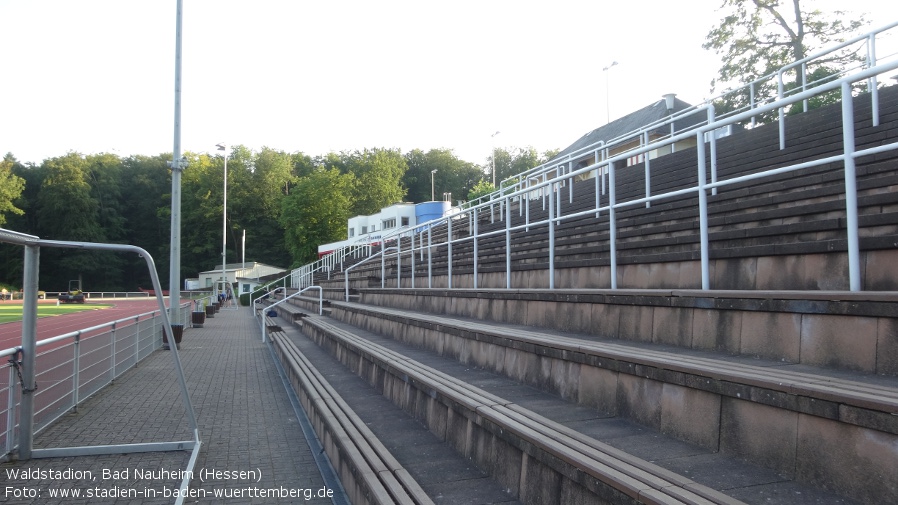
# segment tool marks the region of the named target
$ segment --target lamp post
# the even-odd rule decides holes
[[[222,279],[223,283],[227,283],[226,268],[226,262],[227,218],[227,162],[228,158],[227,145],[224,143],[220,143],[216,145],[217,149],[224,152],[223,187],[223,231],[222,254]]]
[[[435,168],[431,173],[432,190],[431,197],[431,201],[434,201],[435,199],[434,186],[434,175],[437,171]]]
[[[187,166],[187,160],[181,153],[181,98],[182,76],[182,50],[183,0],[178,0],[176,6],[176,31],[174,101],[174,129],[173,156],[169,165],[172,170],[171,211],[170,239],[169,306],[168,314],[170,321],[180,320],[178,316],[180,301],[181,239],[181,200],[182,172]]]
[[[492,145],[492,184],[494,189],[496,186],[496,174],[495,153],[496,152],[495,145],[495,139],[494,141],[495,136],[501,132],[497,131],[491,135],[492,140],[493,138]]]
[[[605,72],[606,82],[606,124],[610,122],[610,102],[609,79],[609,69],[619,64],[617,61],[613,61],[611,64],[603,68],[603,72]]]

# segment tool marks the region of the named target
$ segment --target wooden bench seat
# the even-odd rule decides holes
[[[282,333],[271,336],[278,353],[287,366],[291,380],[301,393],[302,400],[315,425],[324,425],[329,436],[318,435],[325,441],[325,449],[332,461],[340,462],[338,470],[352,502],[358,504],[383,504],[432,505],[432,501],[419,485],[313,366]]]
[[[501,430],[501,438],[516,437],[511,443],[538,459],[597,495],[608,497],[608,490],[596,488],[598,482],[643,503],[720,503],[735,504],[741,502],[705,486],[567,428],[527,409],[451,376],[433,369],[401,354],[368,341],[315,317],[306,326],[316,330],[316,341],[324,335],[386,371],[399,380],[415,387],[429,398],[440,401],[449,408],[465,410],[460,413],[486,430]],[[474,451],[469,440],[446,440],[464,452]],[[439,424],[432,418],[440,416],[429,415],[428,424]],[[414,408],[420,414],[423,410],[432,411],[419,405]],[[447,427],[441,436],[448,437],[451,430]],[[469,428],[461,433],[466,438],[470,432]],[[555,468],[561,461],[567,468]],[[407,398],[405,393],[396,393]]]
[[[770,404],[800,413],[815,415],[893,434],[898,434],[898,388],[844,379],[832,376],[750,364],[616,343],[591,341],[533,330],[523,330],[435,315],[349,303],[336,303],[335,308],[343,307],[368,319],[388,319],[400,324],[453,333],[463,338],[503,347],[522,350],[550,358],[587,364],[612,371],[661,380],[673,380],[670,374],[681,374],[675,381],[707,392]],[[857,412],[846,419],[843,408],[853,408]],[[746,396],[747,388],[754,388],[754,394]]]

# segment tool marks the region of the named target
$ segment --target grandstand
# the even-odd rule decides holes
[[[497,193],[463,207],[461,213],[383,236],[377,247],[340,254],[291,276],[292,288],[271,297],[267,303],[293,296],[276,307],[293,325],[270,325],[272,341],[353,503],[428,503],[459,499],[458,480],[465,479],[471,503],[898,503],[898,209],[898,86],[877,86],[898,64],[874,61],[839,78],[717,118],[711,103],[679,111],[635,132],[570,149],[551,162],[504,183]],[[819,109],[786,115],[811,95],[836,91],[849,98]],[[327,304],[298,292],[312,285],[321,286]],[[778,120],[761,124],[756,116],[781,112]],[[680,114],[699,114],[708,120],[685,122]],[[853,91],[858,82],[868,84],[864,93]]]

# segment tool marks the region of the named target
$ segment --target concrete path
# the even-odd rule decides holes
[[[247,308],[216,313],[202,328],[186,328],[180,354],[196,414],[202,446],[186,503],[217,504],[270,503],[337,504],[346,503],[341,489],[333,479],[323,477],[318,464],[323,456],[311,448],[267,344],[261,343],[259,329]],[[45,459],[0,464],[0,503],[21,504],[67,504],[90,503],[131,504],[173,504],[190,452],[154,452],[124,455]],[[174,441],[191,439],[170,356],[166,351],[158,351],[77,409],[35,436],[35,448]],[[335,499],[317,496],[335,494]]]

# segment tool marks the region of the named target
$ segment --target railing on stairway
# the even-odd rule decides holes
[[[274,294],[279,290],[284,289],[286,295],[286,289],[281,287],[276,288],[268,293],[257,298],[252,301],[253,315],[260,318],[260,322],[262,337],[262,343],[267,342],[267,326],[265,323],[265,316],[259,314],[259,312],[274,308],[303,293],[308,290],[317,289],[319,294],[318,305],[319,307],[318,312],[319,316],[323,314],[323,289],[319,286],[308,286],[269,305],[262,307],[257,310],[255,307],[255,303],[260,300]]]
[[[610,271],[610,289],[617,289],[617,232],[616,213],[622,209],[691,194],[698,197],[700,248],[701,289],[711,289],[708,217],[708,194],[716,194],[718,188],[830,163],[840,163],[844,166],[846,227],[848,254],[849,290],[860,291],[861,285],[855,159],[898,149],[898,138],[875,147],[858,151],[855,146],[855,121],[853,105],[853,84],[860,81],[877,82],[877,77],[898,69],[898,58],[893,54],[887,62],[872,57],[875,37],[898,26],[894,23],[853,41],[867,40],[871,50],[867,68],[853,69],[845,76],[787,96],[782,91],[776,100],[754,103],[754,108],[716,118],[712,102],[696,107],[689,113],[707,114],[707,121],[680,132],[614,155],[609,153],[628,139],[643,137],[647,129],[607,142],[599,142],[580,151],[579,155],[593,153],[594,162],[576,170],[568,158],[527,172],[516,182],[486,198],[470,203],[457,215],[434,220],[406,230],[386,234],[381,238],[384,244],[395,244],[395,253],[381,255],[382,263],[392,257],[396,263],[396,286],[402,288],[402,258],[407,255],[412,261],[411,285],[414,286],[415,256],[426,256],[430,264],[434,247],[447,247],[448,264],[447,287],[453,289],[452,257],[454,245],[471,242],[473,246],[473,288],[478,288],[478,244],[484,238],[505,235],[506,289],[512,289],[511,268],[511,234],[516,231],[544,227],[548,232],[548,289],[555,289],[555,228],[564,220],[607,212],[609,217]],[[759,115],[772,112],[781,115],[788,107],[833,90],[842,94],[843,154],[718,181],[716,166],[716,130],[734,125],[752,122]],[[646,193],[644,197],[625,201],[617,200],[615,177],[619,170],[618,166],[634,156],[643,155],[647,160],[650,151],[695,139],[697,183],[691,186],[658,194],[651,193],[649,163],[645,164]],[[562,188],[569,187],[568,198],[573,201],[573,181],[594,176],[596,187],[596,204],[590,209],[569,214],[561,214]],[[481,215],[488,212],[491,220],[502,219],[514,202],[528,202],[518,206],[525,224],[512,226],[510,219],[505,219],[505,229],[482,232],[478,229]],[[540,199],[548,218],[531,222],[529,201]],[[873,108],[873,123],[878,123],[878,90],[872,89],[869,95]],[[431,232],[436,228],[445,229],[446,242],[432,243]],[[648,130],[679,120],[680,115],[649,125]],[[410,237],[409,248],[402,249],[402,237]],[[428,267],[428,287],[432,286],[432,270]],[[833,49],[814,55],[819,58],[831,53]],[[710,164],[706,160],[706,143],[710,150]],[[428,235],[426,245],[422,235],[426,231]],[[780,130],[784,129],[784,121],[780,121]],[[781,80],[784,71],[776,73]],[[457,233],[459,222],[463,229]]]
[[[401,264],[404,254],[412,263],[410,284],[415,287],[415,255],[422,262],[427,255],[427,287],[433,287],[432,253],[435,247],[447,247],[448,253],[447,288],[453,289],[452,246],[473,242],[473,287],[478,288],[478,246],[481,239],[501,235],[505,237],[506,289],[511,289],[511,236],[513,232],[539,227],[547,228],[549,237],[548,288],[555,289],[554,232],[560,222],[582,216],[608,213],[610,242],[610,289],[617,289],[617,249],[616,212],[637,205],[648,207],[654,202],[689,194],[698,195],[700,220],[701,289],[711,289],[710,272],[707,196],[717,194],[718,188],[833,162],[843,163],[846,183],[846,204],[850,290],[860,290],[860,266],[857,219],[857,196],[854,171],[855,159],[898,148],[897,142],[859,151],[854,146],[853,104],[851,100],[843,100],[844,151],[841,155],[718,181],[716,145],[717,131],[739,125],[755,126],[762,115],[771,114],[779,118],[781,150],[785,145],[785,110],[798,103],[806,109],[809,98],[829,92],[840,92],[845,97],[851,97],[854,83],[866,80],[873,109],[873,125],[879,124],[878,77],[898,69],[898,53],[877,57],[877,42],[897,31],[895,22],[815,54],[697,106],[683,110],[617,138],[604,139],[503,181],[494,193],[462,205],[459,213],[388,233],[380,238],[384,246],[395,243],[395,254],[375,253],[370,244],[345,248],[291,272],[291,286],[298,288],[311,284],[315,273],[324,271],[328,274],[349,255],[357,258],[363,252],[371,259],[380,255],[382,267],[389,258],[396,258],[396,287],[402,287]],[[652,194],[650,152],[667,147],[674,151],[677,142],[696,142],[696,161],[697,183],[693,186],[658,194]],[[812,64],[846,49],[864,53],[863,63],[826,82],[807,83],[805,70]],[[645,197],[633,200],[617,201],[615,178],[619,165],[634,157],[644,159]],[[562,188],[568,188],[567,198],[573,202],[573,182],[579,178],[595,180],[595,205],[590,209],[570,214],[561,214]],[[713,102],[741,92],[751,97],[746,108],[717,116]],[[504,219],[505,229],[481,233],[479,229],[479,216],[487,211],[491,222]],[[544,210],[548,209],[548,219],[530,220],[530,201],[540,200]],[[518,210],[524,221],[524,225],[512,226],[507,214],[514,203],[519,203]],[[785,77],[793,72],[801,73],[801,83],[792,90],[786,90]],[[775,84],[777,95],[769,97],[759,96],[757,92],[771,82]],[[433,232],[437,228],[447,235],[446,242],[433,242]],[[669,134],[650,141],[649,132],[669,130]],[[593,158],[588,166],[576,168],[573,162]],[[402,250],[402,238],[410,238],[410,248]],[[695,116],[703,117],[702,121],[682,121]],[[460,227],[468,236],[456,236]],[[679,130],[675,125],[693,123]],[[626,146],[635,142],[638,146],[624,150]],[[710,161],[705,162],[707,148]]]
[[[332,271],[339,265],[343,264],[347,258],[363,258],[369,256],[374,248],[373,244],[367,243],[345,246],[322,257],[318,260],[314,262],[295,269],[289,274],[291,287],[299,289],[314,284],[314,275],[319,272],[326,272],[328,280]]]

